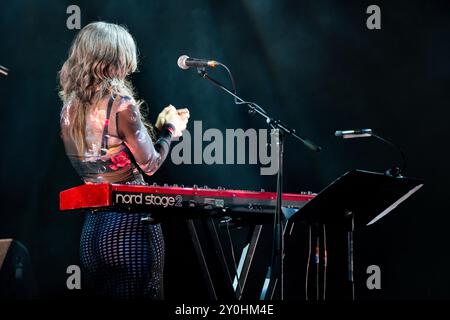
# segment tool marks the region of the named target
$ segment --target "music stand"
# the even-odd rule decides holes
[[[316,197],[311,200],[295,214],[291,217],[291,221],[305,221],[309,223],[330,224],[338,224],[347,221],[349,216],[355,216],[356,227],[366,225],[370,225],[381,219],[423,186],[423,180],[404,177],[392,177],[382,173],[378,173],[360,170],[352,170],[342,175],[319,193]]]
[[[355,300],[355,291],[353,275],[353,233],[356,228],[372,225],[389,213],[423,186],[423,180],[404,177],[395,177],[385,174],[359,170],[352,170],[342,175],[323,190],[290,218],[290,222],[302,221],[312,225],[323,225],[328,224],[341,225],[347,228],[348,278],[352,288],[352,299]]]

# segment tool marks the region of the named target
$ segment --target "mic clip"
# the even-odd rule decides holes
[[[197,67],[196,70],[197,68],[197,73],[203,78],[207,75],[206,68],[207,67]]]
[[[403,178],[401,169],[397,166],[395,166],[391,168],[387,170],[386,170],[384,174],[387,176],[394,178]]]

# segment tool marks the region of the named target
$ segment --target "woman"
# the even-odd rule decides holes
[[[61,133],[66,152],[74,167],[85,183],[144,183],[143,174],[153,175],[163,163],[168,153],[172,138],[179,137],[185,129],[189,116],[189,111],[185,109],[176,110],[171,104],[159,114],[155,127],[159,132],[159,137],[155,144],[155,130],[146,123],[140,111],[141,103],[135,100],[131,85],[126,78],[137,69],[136,47],[133,39],[126,29],[118,25],[102,22],[95,22],[84,27],[77,35],[70,49],[68,58],[60,71],[59,76],[61,90],[60,95],[64,104],[61,114]],[[164,243],[160,225],[145,224],[141,220],[146,214],[119,212],[87,212],[81,236],[81,252],[82,276],[88,289],[96,295],[128,298],[139,297],[163,299],[163,277]]]

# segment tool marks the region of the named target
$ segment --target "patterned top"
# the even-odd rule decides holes
[[[69,133],[70,124],[73,118],[73,109],[70,103],[63,107],[61,118],[61,134],[65,147],[66,153],[75,169],[86,183],[98,183],[103,182],[116,183],[135,182],[140,183],[144,182],[141,172],[150,175],[154,174],[165,160],[169,150],[174,127],[168,123],[162,130],[155,145],[140,118],[138,109],[129,97],[116,96],[103,99],[96,104],[88,107],[85,119],[85,129],[86,149],[82,156],[78,154],[76,147]]]

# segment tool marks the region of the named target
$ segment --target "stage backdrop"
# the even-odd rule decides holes
[[[62,105],[58,98],[57,73],[65,59],[72,40],[78,31],[66,28],[67,7],[75,3],[81,10],[81,26],[100,20],[126,25],[136,40],[139,50],[140,69],[132,78],[140,97],[149,105],[152,122],[163,107],[169,104],[190,109],[191,121],[188,127],[192,134],[194,121],[202,121],[203,129],[267,128],[262,120],[233,104],[232,99],[195,74],[195,70],[181,71],[175,63],[181,54],[222,61],[230,67],[236,79],[239,94],[262,105],[275,117],[279,117],[324,148],[316,155],[291,138],[285,145],[285,191],[295,193],[309,190],[318,192],[343,173],[354,168],[382,172],[400,160],[396,150],[373,139],[343,141],[334,137],[334,130],[367,127],[401,145],[408,159],[406,175],[425,179],[425,187],[378,224],[356,233],[355,271],[363,277],[357,279],[359,296],[367,299],[450,298],[450,260],[447,252],[449,216],[448,211],[448,128],[449,40],[450,23],[448,5],[437,1],[378,1],[381,11],[381,31],[366,28],[367,8],[372,2],[294,1],[46,1],[2,0],[0,15],[0,64],[11,69],[8,77],[0,77],[0,135],[2,139],[0,163],[1,189],[0,238],[14,237],[29,248],[37,281],[39,297],[72,297],[80,294],[66,289],[67,265],[79,264],[78,247],[83,215],[58,212],[58,192],[81,183],[65,156],[59,133],[59,113]],[[149,181],[161,183],[193,184],[255,190],[275,190],[275,176],[261,176],[259,165],[175,165],[169,160]],[[206,294],[185,225],[181,222],[164,225],[167,244],[167,298],[180,299],[186,296],[204,298]],[[382,269],[382,289],[375,294],[365,287],[365,268],[373,263]],[[210,73],[227,84],[228,79],[222,69]]]

